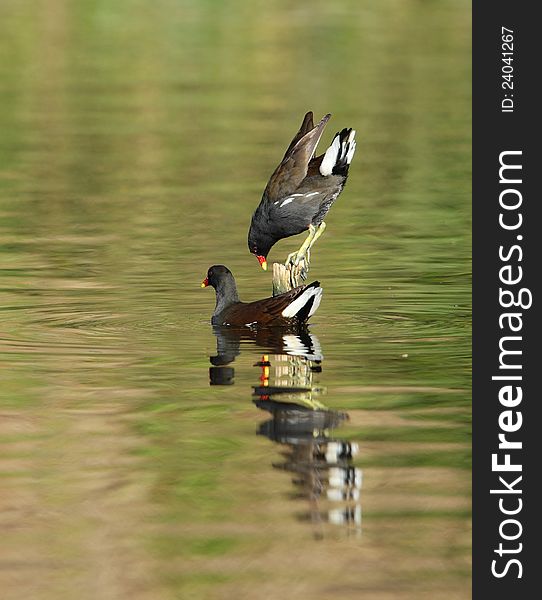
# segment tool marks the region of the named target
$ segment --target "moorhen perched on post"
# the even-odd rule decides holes
[[[201,287],[213,286],[216,292],[216,306],[210,322],[214,325],[249,326],[287,326],[299,324],[307,321],[316,311],[320,303],[323,291],[318,281],[305,286],[300,286],[285,293],[253,302],[246,303],[239,300],[235,280],[230,270],[222,265],[216,265],[209,268],[207,276],[202,282]]]
[[[308,112],[305,116],[301,127],[290,144],[281,162],[272,175],[265,189],[260,203],[253,215],[248,236],[248,246],[251,253],[255,254],[263,269],[267,268],[267,255],[274,244],[281,239],[296,235],[306,230],[310,233],[298,251],[289,255],[286,264],[298,265],[303,258],[308,265],[310,254],[310,249],[325,229],[324,217],[344,187],[356,146],[354,129],[346,128],[336,134],[330,146],[322,156],[314,157],[316,147],[331,115],[326,114],[318,124],[314,127],[312,112]]]

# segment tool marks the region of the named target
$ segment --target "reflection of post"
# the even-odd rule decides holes
[[[217,337],[217,355],[210,357],[211,366],[209,372],[211,385],[230,385],[234,383],[234,370],[231,364],[241,352],[241,342],[251,341],[265,352],[254,366],[260,369],[259,383],[253,389],[253,398],[257,407],[270,413],[272,418],[260,424],[258,433],[284,446],[283,462],[274,464],[275,468],[287,471],[294,475],[292,481],[296,489],[293,497],[308,500],[309,510],[303,517],[313,523],[316,538],[323,538],[326,523],[343,526],[347,532],[361,533],[361,507],[360,494],[363,472],[352,464],[353,457],[358,453],[358,444],[334,438],[333,431],[349,418],[347,414],[328,409],[320,399],[327,391],[315,381],[322,370],[323,356],[319,341],[305,326],[294,331],[277,328],[263,329],[216,327],[212,329]]]
[[[324,537],[324,522],[345,526],[348,532],[361,533],[361,510],[360,493],[362,481],[362,470],[352,465],[352,459],[359,452],[358,444],[332,438],[332,431],[348,418],[347,414],[329,410],[317,397],[325,391],[314,382],[314,375],[321,371],[321,351],[317,339],[310,334],[311,345],[299,344],[299,338],[285,336],[285,348],[287,352],[273,356],[265,355],[254,365],[261,368],[260,385],[254,387],[255,404],[272,415],[272,419],[261,424],[258,433],[288,447],[283,462],[273,464],[277,468],[294,473],[293,483],[299,491],[293,497],[304,498],[309,501],[309,510],[305,517],[310,520],[315,528],[315,537],[319,539]]]

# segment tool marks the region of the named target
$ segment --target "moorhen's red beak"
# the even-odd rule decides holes
[[[208,278],[207,277],[202,281],[201,286],[202,288],[207,287],[209,284]]]
[[[267,270],[267,264],[266,257],[259,255],[257,255],[257,258],[263,270]]]

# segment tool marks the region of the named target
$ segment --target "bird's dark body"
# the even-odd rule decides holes
[[[305,231],[312,225],[317,228],[323,221],[328,211],[343,189],[347,179],[350,156],[338,154],[336,162],[330,166],[328,175],[322,175],[321,168],[324,155],[313,157],[316,146],[331,115],[327,115],[314,127],[312,113],[308,112],[300,129],[292,141],[283,159],[271,177],[265,189],[260,203],[253,215],[248,237],[249,250],[255,254],[266,256],[272,246],[281,239],[296,235]],[[342,149],[341,142],[347,143],[352,129],[344,129],[335,136],[338,140],[338,147]]]
[[[210,285],[216,289],[216,307],[211,319],[212,325],[248,326],[289,326],[304,323],[317,310],[322,294],[322,289],[317,281],[310,284],[297,287],[289,291],[279,295],[252,302],[241,302],[238,295],[234,277],[227,267],[220,265],[215,265],[208,270],[207,279],[203,282],[204,286]],[[293,302],[297,302],[295,310],[291,308]]]
[[[299,287],[280,295],[253,302],[238,302],[225,308],[212,316],[211,321],[212,325],[218,325],[245,326],[249,325],[270,326],[280,326],[284,327],[293,323],[303,323],[308,314],[308,310],[302,316],[293,318],[286,318],[282,317],[281,312],[286,306],[302,293],[306,286]]]

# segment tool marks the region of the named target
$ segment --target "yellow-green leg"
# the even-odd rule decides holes
[[[306,252],[310,245],[310,243],[314,237],[316,233],[316,229],[311,223],[309,226],[309,234],[299,249],[299,250],[289,254],[286,260],[286,265],[291,264],[294,266],[298,265],[302,258],[304,258]]]
[[[326,223],[322,222],[317,229],[311,241],[307,250],[310,254],[311,249],[314,244],[324,232],[326,228]]]
[[[309,227],[309,234],[297,252],[289,254],[286,261],[286,265],[291,264],[296,266],[304,259],[308,267],[310,260],[310,251],[313,245],[322,234],[327,226],[323,221],[318,228],[314,227],[311,223]]]

